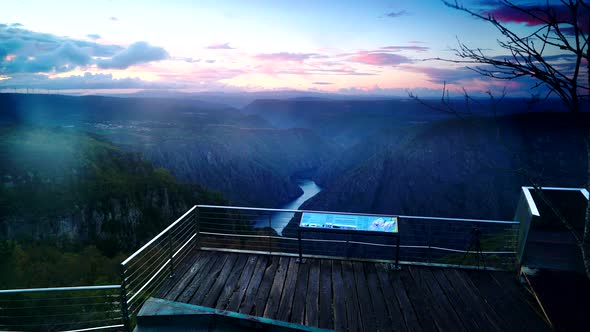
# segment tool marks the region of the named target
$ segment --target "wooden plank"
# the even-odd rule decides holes
[[[342,274],[344,287],[348,291],[344,292],[345,302],[347,314],[347,326],[349,331],[357,331],[362,330],[362,319],[360,313],[360,309],[358,296],[352,263],[349,261],[342,261]]]
[[[449,283],[442,270],[442,268],[431,268],[430,270],[441,290],[445,295],[450,306],[456,313],[461,320],[464,327],[469,331],[489,331],[489,324],[477,318],[472,308],[468,307],[461,297],[459,295],[453,285]],[[478,324],[478,320],[480,320],[481,326]]]
[[[517,309],[519,313],[518,318],[527,322],[528,327],[537,331],[549,330],[549,326],[545,321],[541,312],[532,307],[532,305],[537,305],[537,303],[531,299],[531,302],[527,301],[527,297],[530,294],[526,294],[524,288],[517,283],[517,277],[506,272],[488,272],[491,277],[496,283],[497,288],[502,290],[506,296]]]
[[[162,297],[169,300],[175,301],[178,296],[188,287],[195,276],[203,267],[207,263],[210,258],[209,254],[205,252],[199,251],[195,256],[192,262],[186,262],[189,267],[176,281],[172,288],[167,291],[166,295]]]
[[[380,264],[375,266],[380,288],[384,298],[391,323],[391,328],[395,331],[407,331],[407,329],[399,302],[392,287],[390,282],[388,273],[387,268],[384,264]]]
[[[188,303],[195,293],[199,288],[202,284],[202,280],[205,275],[206,277],[208,273],[222,257],[218,253],[210,252],[207,255],[208,259],[206,260],[190,282],[188,286],[180,293],[176,300],[179,302]]]
[[[332,279],[334,294],[334,329],[338,331],[347,331],[347,320],[346,303],[346,299],[344,293],[349,289],[345,288],[342,274],[342,266],[340,260],[334,260],[332,263]]]
[[[220,255],[219,259],[206,275],[201,278],[201,284],[193,296],[188,303],[202,305],[204,299],[208,293],[215,281],[216,281],[217,277],[222,270],[230,255],[225,253],[217,253]]]
[[[220,273],[216,277],[214,282],[212,286],[211,286],[203,299],[202,305],[210,308],[215,306],[224,287],[227,281],[233,270],[235,263],[238,258],[238,254],[230,254]]]
[[[288,270],[286,279],[284,283],[283,291],[281,297],[281,299],[277,313],[276,318],[281,321],[290,321],[290,317],[295,293],[296,285],[300,264],[298,263],[296,258],[290,258]]]
[[[294,323],[301,324],[305,324],[305,310],[307,294],[308,281],[310,266],[309,262],[307,263],[299,264],[299,266],[296,285],[291,313],[290,321]]]
[[[322,259],[320,263],[320,282],[319,305],[320,310],[319,317],[319,327],[327,329],[333,329],[334,325],[334,321],[332,309],[332,260]]]
[[[423,331],[419,321],[416,313],[405,289],[405,287],[401,279],[401,271],[395,271],[388,274],[390,282],[396,297],[399,302],[401,311],[405,322],[406,328],[410,331]]]
[[[449,302],[444,292],[430,271],[431,267],[425,267],[411,266],[410,271],[415,280],[418,280],[426,286],[430,292],[430,297],[433,309],[433,315],[440,331],[466,331],[461,320]]]
[[[266,269],[261,283],[257,293],[254,308],[254,315],[259,316],[263,316],[266,305],[269,295],[274,279],[279,263],[279,257],[275,256],[270,259],[269,264]]]
[[[510,329],[510,326],[503,324],[504,322],[482,297],[476,287],[471,282],[467,282],[459,273],[457,269],[449,269],[440,269],[449,282],[457,292],[465,307],[470,309],[474,314],[476,322],[483,330],[500,331],[506,331]]]
[[[254,271],[260,259],[261,255],[249,255],[247,261],[236,286],[235,291],[231,295],[228,301],[228,303],[225,309],[229,311],[238,312],[241,303],[245,295]]]
[[[372,305],[374,310],[373,310],[378,328],[383,331],[387,329],[391,329],[392,325],[389,315],[386,302],[380,287],[376,269],[374,263],[365,263],[364,266],[365,271],[368,285],[368,289],[371,296]]]
[[[280,305],[282,292],[285,285],[285,282],[290,265],[289,264],[290,258],[285,256],[281,256],[279,260],[279,264],[277,270],[275,274],[266,305],[264,311],[263,316],[268,318],[275,319]]]
[[[376,318],[374,314],[374,310],[370,294],[368,290],[369,286],[366,279],[364,272],[363,264],[359,262],[352,262],[354,274],[359,303],[363,326],[363,329],[369,331],[376,331],[377,329]]]
[[[438,331],[434,318],[432,315],[432,310],[430,303],[429,292],[426,287],[426,285],[418,284],[413,278],[409,271],[410,266],[405,266],[399,273],[400,279],[404,286],[404,289],[418,318],[422,330],[427,332],[434,331]]]
[[[181,283],[187,273],[191,268],[194,264],[200,257],[203,252],[199,250],[195,250],[185,255],[187,255],[179,265],[175,269],[174,273],[174,277],[169,279],[158,291],[155,296],[155,297],[168,299],[167,295],[176,287]]]
[[[308,290],[305,311],[305,325],[315,327],[319,326],[318,314],[319,310],[319,296],[320,274],[320,262],[317,258],[312,260],[308,260],[306,264],[310,264],[309,276],[307,290]]]
[[[255,304],[256,296],[265,271],[271,257],[264,255],[259,257],[252,275],[252,277],[248,284],[246,292],[245,292],[243,301],[239,307],[239,313],[246,314],[250,314]]]
[[[231,272],[226,281],[215,305],[215,308],[224,310],[229,302],[231,295],[234,293],[238,286],[238,282],[241,275],[244,270],[245,265],[248,261],[249,255],[245,254],[240,254],[232,268]]]
[[[508,292],[498,285],[488,272],[480,271],[463,271],[464,275],[468,277],[477,288],[479,292],[505,322],[505,325],[509,326],[512,330],[529,331],[538,331],[549,330],[548,326],[544,326],[540,318],[532,318],[524,313],[519,303],[514,301]]]

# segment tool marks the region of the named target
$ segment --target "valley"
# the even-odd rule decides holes
[[[256,100],[242,109],[190,99],[86,97],[44,95],[0,94],[0,154],[2,161],[0,168],[0,229],[1,247],[11,259],[2,269],[16,268],[19,252],[30,254],[48,246],[64,253],[86,246],[100,261],[109,260],[140,245],[191,206],[198,203],[273,208],[512,220],[520,186],[536,183],[546,186],[584,186],[586,164],[583,128],[576,119],[564,115],[556,104],[549,103],[533,113],[525,102],[509,99],[501,114],[485,112],[464,116],[442,113],[404,99],[384,100]],[[274,213],[269,227],[267,216],[252,224],[257,232],[281,235],[292,217],[291,213]]]

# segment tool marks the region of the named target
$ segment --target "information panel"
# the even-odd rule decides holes
[[[365,231],[372,231],[392,233],[398,233],[398,218],[395,216],[377,216],[355,215],[343,214],[321,213],[311,213],[305,212],[302,216],[300,224],[300,227],[311,228],[339,229]]]

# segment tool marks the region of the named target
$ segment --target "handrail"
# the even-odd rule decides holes
[[[0,294],[26,293],[37,292],[44,292],[67,291],[86,291],[95,290],[114,289],[118,289],[122,286],[118,285],[102,285],[100,286],[88,286],[66,287],[44,288],[37,288],[15,289],[6,289],[0,290]]]
[[[189,214],[198,207],[195,205],[193,207],[180,217],[174,222],[167,227],[161,232],[145,244],[138,250],[131,255],[120,264],[125,265],[134,258],[138,255],[144,250],[165,234],[171,229],[174,227],[181,221]]]
[[[132,332],[136,315],[148,296],[153,296],[168,279],[174,277],[176,265],[184,260],[191,252],[196,242],[197,233],[196,231],[197,221],[193,218],[197,210],[195,205],[167,227],[121,263],[121,301],[125,330]]]
[[[256,208],[252,207],[230,206],[204,205],[195,205],[199,208],[212,208],[236,210],[246,210],[253,211],[274,212],[297,213],[313,213],[332,214],[347,215],[364,216],[387,217],[393,216],[386,214],[375,214],[367,213],[345,212],[329,211],[307,210],[278,209],[270,208]],[[481,219],[459,218],[436,217],[422,216],[394,215],[400,218],[411,219],[426,219],[435,220],[458,221],[492,223],[517,224],[520,222],[514,221]]]
[[[120,329],[124,327],[124,317],[119,295],[122,285],[99,285],[97,286],[55,287],[47,288],[11,289],[0,290],[0,300],[9,304],[0,306],[0,329],[17,330],[88,331]]]
[[[395,246],[377,238],[371,238],[363,234],[356,234],[360,239],[330,238],[334,235],[325,235],[299,239],[291,235],[277,235],[271,230],[274,226],[273,218],[281,218],[277,225],[291,223],[290,231],[294,231],[292,218],[302,213],[322,213],[382,217],[391,215],[342,212],[330,212],[306,210],[273,209],[231,206],[197,205],[200,210],[197,220],[199,226],[199,237],[203,247],[225,249],[246,250],[280,254],[294,254],[303,243],[308,247],[302,251],[311,256],[327,250],[333,254],[321,253],[329,256],[350,255],[348,245],[357,245],[355,252],[363,257],[383,257],[383,253],[387,254],[389,250],[378,253],[377,248],[391,248]],[[516,254],[516,228],[518,221],[415,216],[397,215],[402,239],[399,247],[404,249],[405,261],[456,265],[456,262],[475,264],[471,258],[482,259],[486,266],[485,257],[492,259],[497,266],[511,267],[513,258]],[[480,234],[476,243],[473,234]],[[224,223],[216,223],[221,218]],[[314,248],[311,243],[319,243]],[[293,215],[280,215],[284,213]]]

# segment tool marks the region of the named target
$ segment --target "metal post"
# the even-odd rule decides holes
[[[121,283],[120,294],[121,310],[123,323],[125,331],[130,332],[131,332],[129,316],[128,315],[128,306],[126,292],[125,269],[125,267],[122,263],[120,266],[120,273]]]
[[[199,208],[197,207],[195,211],[194,218],[195,218],[194,223],[195,240],[194,243],[193,248],[198,247],[196,248],[200,248],[200,237],[199,239],[200,231],[200,227],[199,212]]]
[[[299,257],[297,261],[299,263],[304,263],[302,255],[302,239],[301,232],[302,234],[301,227],[298,227],[297,233],[298,235],[298,247]]]
[[[427,224],[427,247],[428,245],[427,254],[427,263],[431,264],[431,255],[432,251],[431,246],[431,239],[432,235],[431,224],[429,221]]]
[[[271,235],[272,227],[272,215],[269,211],[268,218],[268,228],[269,226],[268,233],[268,248],[269,254],[272,254],[272,239]]]
[[[170,272],[169,276],[170,278],[174,277],[174,273],[173,254],[172,235],[171,229],[169,232],[168,230],[168,241],[169,261]]]
[[[395,266],[396,270],[398,270],[400,269],[399,262],[400,246],[400,244],[401,238],[400,240],[400,236],[398,233],[397,238],[396,253]]]

